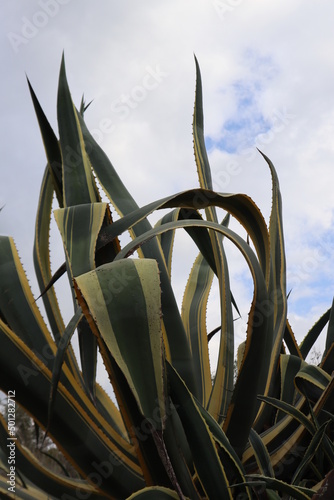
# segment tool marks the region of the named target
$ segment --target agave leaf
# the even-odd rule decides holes
[[[164,233],[158,236],[158,240],[160,244],[165,260],[166,265],[168,274],[171,279],[172,267],[172,258],[173,248],[175,236],[175,232],[170,232],[164,235]],[[180,209],[175,209],[167,214],[155,224],[155,228],[165,223],[173,221],[179,219]]]
[[[71,270],[72,278],[96,268],[95,257],[95,252],[97,239],[106,213],[107,207],[107,203],[90,203],[88,204],[82,204],[54,211],[55,218],[63,240]]]
[[[192,454],[197,474],[208,499],[209,498],[232,499],[232,495],[225,472],[218,455],[213,438],[206,424],[204,419],[198,409],[194,399],[182,380],[177,373],[169,363],[167,363],[167,370],[170,387],[170,394],[182,422],[189,444]]]
[[[290,354],[299,357],[300,359],[304,359],[300,349],[298,345],[294,334],[290,324],[288,320],[287,319],[284,335],[284,342],[286,343],[287,347],[289,350]]]
[[[284,402],[288,403],[292,405],[295,401],[296,393],[296,389],[294,384],[294,380],[296,375],[302,366],[306,366],[307,363],[303,361],[299,357],[295,356],[282,354],[280,357],[281,385],[280,396],[280,400]],[[276,422],[283,418],[284,413],[278,412],[276,416]]]
[[[91,104],[94,101],[92,100],[87,104],[86,105],[84,95],[83,93],[79,109],[79,112],[82,117],[84,117],[84,114],[87,109]]]
[[[275,474],[280,479],[289,481],[290,476],[290,471],[295,469],[305,449],[305,439],[308,439],[306,429],[312,436],[315,431],[314,425],[303,412],[307,410],[305,398],[300,398],[294,406],[288,404],[274,398],[262,396],[258,396],[259,399],[285,412],[286,416],[267,430],[261,434],[261,438],[270,455],[272,467],[277,468]],[[254,461],[254,452],[250,446],[245,451],[242,458],[244,466],[247,470],[254,470],[255,466]]]
[[[58,385],[60,378],[63,363],[65,355],[71,339],[78,325],[83,317],[83,313],[80,307],[79,307],[67,326],[63,333],[61,341],[58,345],[53,367],[50,396],[49,398],[48,415],[48,423],[46,429],[46,433],[48,431],[52,417]]]
[[[59,77],[57,105],[57,112],[62,160],[63,198],[64,207],[100,201],[100,199],[92,173],[89,159],[86,153],[82,132],[77,112],[73,104],[67,81],[64,56],[63,54]]]
[[[96,393],[95,404],[97,410],[101,415],[112,427],[123,439],[129,441],[129,439],[125,425],[120,412],[118,408],[110,397],[102,387],[96,382]]]
[[[273,468],[271,463],[270,456],[261,438],[254,429],[250,429],[249,439],[250,443],[254,451],[254,454],[261,474],[274,478],[275,476]]]
[[[304,360],[308,354],[325,326],[328,323],[331,311],[330,307],[317,321],[312,327],[307,334],[299,346]]]
[[[166,448],[178,485],[176,491],[182,492],[182,494],[194,500],[200,500],[202,496],[199,491],[200,488],[198,482],[194,480],[195,471],[192,456],[189,445],[181,420],[173,403],[170,403],[168,416],[163,436]]]
[[[209,429],[215,441],[220,444],[220,449],[218,451],[221,461],[225,470],[232,474],[234,478],[237,478],[244,483],[244,493],[246,494],[245,498],[252,498],[250,491],[245,482],[245,473],[244,468],[237,454],[227,438],[221,427],[211,415],[200,404],[196,402],[197,406]]]
[[[160,301],[160,284],[158,268],[155,261],[147,259],[143,260],[125,260],[104,265],[90,272],[76,278],[76,284],[80,293],[87,304],[89,310],[85,314],[90,322],[94,321],[99,332],[116,362],[124,374],[142,413],[145,417],[153,421],[158,429],[162,429],[165,416],[165,404],[162,347],[162,339]]]
[[[47,328],[34,299],[16,249],[13,239],[9,237],[0,236],[0,260],[1,264],[0,271],[0,316],[13,331],[31,348],[35,349],[40,356],[45,358],[47,364],[50,368],[52,361],[54,351],[54,342]],[[50,346],[51,354],[46,355],[46,346]]]
[[[205,407],[208,403],[212,387],[207,335],[206,322],[206,308],[213,277],[213,272],[200,252],[194,263],[189,276],[184,294],[182,305],[182,318],[189,340],[191,347],[197,381],[197,385],[200,389],[199,400]]]
[[[135,493],[126,499],[129,500],[166,500],[175,499],[177,500],[181,498],[176,492],[171,490],[167,488],[156,486],[145,488]],[[186,497],[181,497],[184,499]]]
[[[28,79],[27,79],[29,88],[40,129],[45,150],[48,163],[47,167],[52,180],[52,184],[56,194],[58,202],[60,207],[63,207],[63,193],[62,170],[62,160],[60,148],[58,140],[44,113],[33,89]]]
[[[215,274],[217,274],[217,271],[215,263],[211,240],[206,229],[193,227],[195,228],[187,228],[187,232],[196,244],[207,261]],[[201,215],[196,210],[188,208],[189,209],[179,208],[167,214],[154,226],[157,227],[163,224],[177,220],[194,219],[202,219]],[[171,268],[172,248],[175,232],[170,230],[168,233],[159,234],[157,238],[159,239],[166,259],[169,275],[171,275]]]
[[[194,154],[201,188],[213,190],[211,171],[205,145],[204,134],[204,127],[203,104],[201,75],[199,65],[196,57],[195,56],[196,76],[196,84],[195,99],[193,121],[194,152]],[[211,221],[216,221],[216,215],[213,215]],[[210,211],[214,211],[214,209],[210,209]]]
[[[309,399],[314,402],[318,400],[323,393],[326,388],[331,381],[331,377],[323,370],[317,366],[305,364],[298,372],[295,377],[295,384],[298,390],[305,396]]]
[[[253,485],[264,486],[268,489],[275,490],[279,491],[279,492],[290,496],[296,500],[300,500],[311,499],[315,492],[310,489],[298,486],[288,484],[282,481],[270,477],[266,477],[262,475],[250,474],[245,477],[251,480],[249,484]]]
[[[333,343],[324,356],[320,364],[320,368],[321,368],[326,372],[331,375],[334,370],[334,341]]]
[[[114,391],[128,435],[134,447],[146,485],[160,484],[162,486],[170,487],[171,484],[153,435],[154,430],[157,425],[156,420],[160,418],[159,405],[159,401],[156,401],[155,421],[150,420],[144,417],[138,405],[136,398],[127,381],[125,376],[119,367],[101,336],[99,336],[99,346],[106,369],[112,382]]]
[[[291,484],[297,484],[300,480],[305,470],[320,446],[324,438],[326,429],[328,424],[328,420],[320,426],[315,433],[309,445],[304,454],[303,458],[300,463],[291,480]]]
[[[281,400],[275,398],[263,396],[258,396],[259,399],[264,402],[271,405],[276,408],[280,409],[283,412],[289,415],[295,419],[303,426],[313,435],[315,431],[315,427],[306,415],[302,412],[295,406]]]
[[[315,415],[319,415],[319,413],[323,410],[327,411],[330,413],[334,413],[334,397],[333,399],[334,391],[334,379],[333,375],[330,379],[330,381],[323,391],[323,392],[314,407],[314,411]],[[326,376],[323,372],[324,378],[323,376],[322,381],[325,385],[326,381],[325,380]]]
[[[230,288],[227,261],[222,245],[217,240],[215,255],[217,255],[216,262],[218,274],[221,309],[221,329],[219,351],[217,365],[213,386],[208,404],[208,409],[219,422],[223,422],[228,411],[233,391],[234,377],[234,328]]]

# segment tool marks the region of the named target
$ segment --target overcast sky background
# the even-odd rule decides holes
[[[6,205],[0,214],[0,233],[13,236],[36,296],[37,288],[33,278],[32,249],[35,216],[40,185],[45,165],[44,150],[25,78],[27,74],[57,135],[56,108],[58,75],[62,51],[65,50],[67,74],[74,103],[79,104],[83,91],[87,101],[94,100],[86,113],[86,122],[118,171],[123,181],[140,205],[173,193],[198,186],[191,132],[195,82],[194,52],[201,66],[204,95],[205,132],[215,189],[222,192],[245,192],[253,198],[268,222],[271,204],[271,178],[266,164],[256,151],[257,146],[270,157],[278,172],[283,200],[284,222],[288,274],[289,306],[288,317],[299,342],[318,317],[331,305],[334,288],[333,253],[334,109],[333,79],[334,75],[334,3],[329,0],[248,0],[192,0],[152,1],[80,0],[3,0],[1,4],[1,91],[0,95],[1,163],[0,207]],[[239,255],[227,244],[231,270],[232,289],[243,316],[235,323],[237,344],[244,339],[252,291],[250,274]],[[177,295],[181,297],[195,251],[189,238],[177,236],[178,258],[174,265],[174,282]],[[217,296],[212,293],[209,326],[213,328],[219,324]],[[54,269],[64,260],[59,241],[55,240],[56,255],[53,259]],[[212,342],[211,351],[215,351],[218,345]]]

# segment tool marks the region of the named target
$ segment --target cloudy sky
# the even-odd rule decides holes
[[[44,152],[25,78],[27,74],[52,125],[57,133],[56,112],[57,80],[62,51],[65,50],[67,73],[74,103],[79,104],[82,94],[93,102],[86,114],[87,124],[140,205],[173,193],[198,186],[191,132],[195,79],[194,52],[201,66],[204,94],[205,130],[215,189],[222,192],[243,192],[252,196],[268,221],[271,201],[270,175],[264,162],[256,151],[257,146],[270,157],[278,171],[283,199],[284,223],[288,272],[289,318],[299,342],[317,318],[331,305],[334,288],[333,254],[334,116],[334,32],[333,28],[334,4],[329,0],[198,0],[144,1],[88,0],[3,0],[1,4],[0,22],[1,38],[1,162],[0,207],[5,205],[0,215],[0,233],[13,235],[36,295],[37,289],[33,278],[32,243],[39,188],[45,164]],[[243,317],[235,322],[237,343],[243,340],[252,290],[250,277],[245,265],[233,249],[228,246],[231,264],[232,287]],[[189,239],[178,236],[177,259],[174,264],[174,282],[177,294],[181,297],[194,249]],[[213,292],[209,324],[217,327],[217,302]],[[64,259],[58,241],[52,263],[55,268]]]

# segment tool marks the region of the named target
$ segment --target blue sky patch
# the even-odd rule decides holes
[[[233,94],[236,101],[236,116],[226,120],[221,131],[219,138],[215,138],[208,136],[205,138],[206,146],[209,151],[216,148],[231,154],[250,147],[254,144],[256,137],[260,134],[268,132],[271,126],[268,120],[265,119],[258,106],[257,97],[261,90],[260,82],[238,81],[233,84]]]

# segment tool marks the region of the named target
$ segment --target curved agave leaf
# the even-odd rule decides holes
[[[298,390],[311,401],[316,402],[320,397],[332,379],[326,372],[317,366],[305,364],[295,376],[295,384]]]
[[[315,427],[308,417],[301,411],[297,407],[286,402],[278,399],[264,396],[258,396],[258,398],[264,402],[269,404],[295,419],[313,435],[315,431]]]
[[[163,198],[137,209],[118,220],[108,227],[102,230],[100,247],[105,245],[124,232],[133,226],[137,227],[140,221],[156,210],[169,208],[184,207],[194,210],[208,206],[214,205],[225,210],[235,217],[246,230],[254,244],[257,255],[266,280],[269,280],[270,252],[267,227],[263,217],[259,209],[253,201],[247,196],[243,194],[223,194],[201,189],[192,189],[174,195]]]
[[[202,228],[195,228],[187,228],[186,231],[196,244],[207,261],[214,273],[217,274],[213,250],[212,249],[212,243],[208,231]],[[178,220],[193,219],[202,219],[201,215],[196,210],[188,208],[178,208],[167,214],[154,226],[157,227],[166,223]],[[166,259],[169,275],[171,275],[171,263],[172,253],[175,231],[170,231],[167,233],[158,234],[157,238],[160,242],[164,254]]]
[[[135,493],[126,499],[129,500],[167,500],[174,499],[178,500],[180,497],[177,493],[169,489],[163,487],[155,486],[145,488]],[[181,498],[185,500],[184,496]]]

